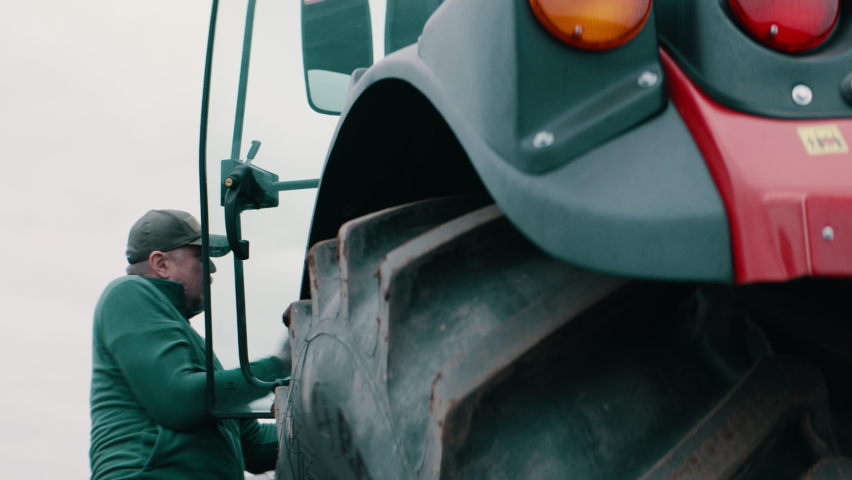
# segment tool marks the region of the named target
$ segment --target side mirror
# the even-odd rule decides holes
[[[369,0],[302,0],[302,38],[303,60],[308,101],[312,109],[320,113],[334,115],[341,113],[346,101],[351,75],[355,69],[370,67],[373,62],[373,50]]]
[[[387,0],[385,31],[385,51],[386,55],[417,42],[427,21],[444,0]]]

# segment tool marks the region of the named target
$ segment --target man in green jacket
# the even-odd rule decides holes
[[[150,210],[131,229],[127,245],[128,275],[115,280],[106,287],[95,309],[93,336],[93,370],[91,390],[91,416],[92,424],[90,457],[93,480],[122,479],[216,479],[243,480],[245,470],[256,473],[274,469],[277,456],[277,436],[274,424],[261,424],[254,420],[215,419],[208,414],[206,402],[206,366],[203,340],[190,325],[189,318],[203,311],[203,276],[199,223],[191,214],[175,210]],[[269,393],[249,386],[238,370],[223,370],[216,360],[216,384],[227,387],[217,392],[217,401],[233,405],[244,405]],[[287,376],[289,367],[283,354],[252,363],[252,370],[258,377],[270,380]],[[221,256],[228,252],[224,238],[211,235],[212,255]]]

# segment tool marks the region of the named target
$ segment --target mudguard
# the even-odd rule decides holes
[[[532,98],[511,81],[522,77],[530,66],[515,60],[512,37],[523,28],[537,28],[544,41],[570,49],[545,35],[523,0],[446,1],[428,22],[418,43],[393,53],[363,73],[354,75],[347,102],[329,150],[317,199],[309,244],[334,237],[339,226],[350,218],[407,201],[486,189],[511,222],[532,242],[556,258],[589,269],[629,277],[686,281],[732,282],[733,276],[729,228],[725,208],[702,156],[678,112],[666,99],[663,82],[618,106],[597,120],[606,136],[577,124],[577,102],[563,101],[565,113],[542,107],[546,125],[556,125],[555,153],[540,154],[529,149],[531,128],[522,127],[517,105]],[[654,42],[653,59],[637,63],[635,71],[624,72],[632,87],[643,70],[663,76],[657,53],[653,20],[636,39]],[[541,155],[548,168],[535,168],[536,155]],[[594,64],[587,62],[576,75],[584,75]],[[571,137],[586,138],[586,144],[570,143]],[[503,82],[488,81],[488,75],[510,80]],[[601,66],[614,59],[597,58]],[[569,141],[560,143],[560,129]]]

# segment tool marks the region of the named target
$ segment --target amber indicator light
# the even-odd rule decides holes
[[[731,9],[745,31],[759,42],[773,49],[791,53],[809,50],[821,44],[830,34],[838,21],[839,13],[839,0],[728,0]]]
[[[573,46],[589,50],[605,50],[615,48],[625,44],[634,38],[641,30],[648,18],[651,10],[651,0],[529,0],[532,9],[541,24],[556,37]]]

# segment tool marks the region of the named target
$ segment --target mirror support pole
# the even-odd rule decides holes
[[[253,26],[256,4],[256,0],[248,0],[241,64],[233,136],[231,154],[231,159],[235,160],[239,160],[242,140],[249,69],[253,30]]]

